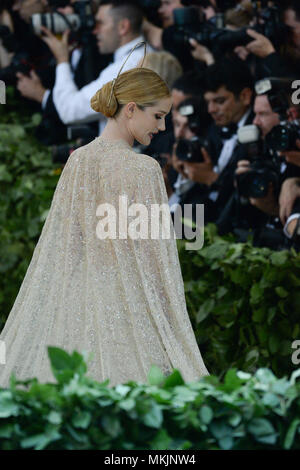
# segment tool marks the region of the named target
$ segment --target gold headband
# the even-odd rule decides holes
[[[118,73],[117,77],[112,80],[112,84],[110,97],[108,102],[107,106],[109,106],[111,101],[112,96],[114,87],[117,80],[125,64],[132,53],[136,48],[142,46],[140,45],[144,45],[144,55],[142,63],[140,67],[140,68],[143,67],[144,59],[145,61],[146,51],[146,42],[144,41],[137,43],[132,49],[121,67]]]

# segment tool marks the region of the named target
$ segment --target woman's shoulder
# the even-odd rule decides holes
[[[146,167],[147,169],[152,170],[157,170],[161,168],[157,160],[150,156],[146,154],[138,153],[133,150],[132,150],[135,154],[137,163],[138,163]]]
[[[118,141],[112,142],[103,141],[100,139],[95,139],[95,140],[73,151],[68,160],[68,166],[78,165],[80,163],[84,162],[86,164],[99,166],[99,169],[110,168],[115,168],[115,170],[131,170],[132,174],[136,170],[137,173],[145,172],[148,173],[161,172],[161,168],[158,162],[152,157],[146,154],[136,152],[133,148],[123,142]]]

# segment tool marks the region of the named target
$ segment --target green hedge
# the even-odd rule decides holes
[[[15,111],[17,106],[14,101],[13,90],[8,87],[7,96],[8,105],[1,105],[0,111],[0,259],[0,332],[11,309],[25,274],[50,206],[52,198],[61,170],[58,165],[53,165],[49,149],[39,144],[31,134],[41,118],[39,114],[30,115],[29,110],[23,110],[22,114]]]
[[[215,225],[207,225],[205,232],[204,247],[198,251],[186,251],[184,239],[177,242],[183,275],[188,309],[195,333],[209,371],[215,374],[221,374],[232,366],[252,373],[259,367],[269,367],[278,376],[290,374],[296,367],[292,361],[292,343],[300,338],[300,255],[293,251],[275,252],[267,248],[254,248],[249,240],[247,243],[233,243],[233,237],[222,238],[218,236]]]
[[[130,382],[109,388],[108,382],[98,383],[85,376],[86,367],[83,357],[76,352],[71,355],[57,348],[49,348],[52,368],[58,383],[41,384],[35,379],[25,382],[18,382],[12,377],[9,389],[0,389],[0,450],[25,449],[102,449],[148,450],[209,449],[300,449],[300,382],[296,380],[300,375],[300,368],[289,378],[277,379],[269,369],[260,369],[253,375],[233,369],[228,370],[223,381],[214,376],[205,377],[197,382],[185,383],[176,369],[166,378],[155,365],[149,370],[148,384]]]

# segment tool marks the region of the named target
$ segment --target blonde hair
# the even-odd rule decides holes
[[[161,51],[157,52],[152,52],[146,55],[144,61],[144,66],[156,72],[167,84],[170,89],[172,88],[174,82],[183,74],[183,70],[181,65],[177,58],[172,54],[166,51]]]
[[[120,74],[116,79],[109,82],[102,86],[90,100],[91,106],[94,111],[99,112],[109,118],[116,117],[122,106],[130,102],[134,102],[142,109],[145,107],[152,106],[160,99],[171,96],[170,91],[165,81],[154,71],[143,67],[136,67]]]

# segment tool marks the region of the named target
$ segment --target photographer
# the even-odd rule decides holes
[[[205,204],[205,217],[207,221],[216,221],[234,191],[234,177],[237,161],[242,158],[241,149],[237,144],[237,132],[238,128],[252,121],[253,117],[251,107],[253,91],[253,79],[246,65],[237,58],[225,58],[207,68],[205,75],[205,88],[204,97],[208,107],[208,111],[214,122],[210,127],[207,133],[207,147],[203,149],[204,161],[197,163],[184,162],[184,172],[186,177],[207,187],[207,198]]]
[[[41,105],[42,111],[42,121],[36,131],[36,136],[40,141],[46,145],[51,145],[61,143],[67,141],[67,127],[61,120],[54,105],[52,89],[55,82],[55,60],[51,53],[51,60],[49,64],[53,73],[53,80],[45,86],[39,76],[32,70],[29,76],[17,72],[18,82],[17,87],[21,94],[28,99],[36,101]],[[87,24],[89,16],[85,16],[85,10],[79,10],[79,20],[81,12],[84,17],[81,22],[81,26],[77,33],[69,46],[67,38],[69,34],[68,29],[63,36],[63,42],[65,47],[70,55],[73,80],[80,89],[98,76],[100,71],[107,65],[110,58],[99,54],[95,38],[92,34],[92,28]],[[80,2],[73,0],[71,5],[62,8],[55,8],[54,12],[43,18],[40,14],[31,18],[37,34],[39,31],[39,23],[51,21],[54,30],[61,28],[61,24],[56,20],[68,19],[68,15],[74,13],[74,9]],[[98,132],[96,127],[92,133],[96,136]],[[88,1],[85,5],[88,13],[89,5]],[[51,5],[60,4],[52,0]],[[42,42],[43,46],[50,52],[47,46]],[[90,124],[91,130],[95,127]],[[57,16],[58,13],[64,16]]]
[[[252,59],[256,80],[266,76],[287,77],[298,77],[300,72],[299,61],[300,57],[299,50],[299,33],[296,32],[300,29],[300,7],[298,1],[292,0],[277,5],[277,1],[269,11],[273,13],[267,18],[263,20],[268,27],[266,28],[270,35],[268,36],[251,28],[247,28],[247,34],[254,39],[250,42],[243,48],[251,55],[245,60]],[[277,17],[276,23],[272,27],[272,14],[274,19]],[[278,38],[275,32],[278,28]],[[270,28],[267,24],[270,23]]]
[[[135,2],[127,0],[103,0],[99,6],[96,17],[96,25],[94,32],[98,41],[98,46],[102,54],[114,53],[114,61],[100,73],[97,79],[78,90],[74,82],[70,68],[68,51],[66,42],[67,32],[64,33],[63,41],[59,41],[48,29],[42,28],[46,35],[44,40],[52,51],[57,61],[55,85],[53,91],[53,100],[61,120],[66,124],[77,122],[87,122],[99,120],[99,114],[90,107],[90,99],[104,84],[116,76],[128,53],[135,45],[144,39],[141,33],[143,14]],[[143,56],[143,47],[139,46],[131,55],[124,68],[124,71],[136,66],[138,62]],[[99,126],[99,134],[105,126],[106,118],[102,117]],[[148,48],[148,53],[153,49]]]
[[[204,147],[206,143],[205,137],[207,133],[207,129],[211,122],[210,116],[207,111],[204,99],[200,96],[196,97],[188,98],[180,103],[177,109],[173,110],[172,116],[174,129],[174,133],[176,141],[174,145],[171,160],[174,169],[179,173],[176,181],[173,185],[174,191],[169,199],[170,212],[173,216],[176,212],[179,205],[183,213],[184,204],[191,204],[192,208],[192,219],[196,221],[196,213],[195,211],[197,204],[202,204],[206,201],[207,191],[207,186],[203,184],[198,183],[187,177],[185,170],[185,166],[188,161],[191,166],[196,162],[205,162],[207,156]],[[207,221],[210,221],[211,211],[207,212]]]
[[[192,47],[191,53],[195,61],[195,66],[206,66],[211,64],[222,56],[236,54],[247,63],[256,79],[262,78],[266,76],[291,77],[298,77],[300,72],[299,63],[299,52],[297,31],[300,25],[300,13],[299,2],[289,1],[283,5],[278,2],[266,6],[260,2],[250,2],[244,1],[232,8],[226,6],[232,2],[218,2],[218,15],[207,21],[198,21],[198,26],[196,19],[193,24],[188,24],[188,14],[186,21],[182,28],[189,43]]]
[[[17,82],[16,73],[21,71],[24,75],[28,75],[31,69],[35,69],[42,77],[46,79],[50,76],[47,69],[51,56],[48,49],[40,38],[34,35],[31,29],[30,24],[31,14],[43,11],[47,11],[47,5],[44,0],[43,2],[38,2],[34,0],[25,0],[22,2],[18,1],[14,2],[9,11],[9,17],[5,16],[7,21],[9,19],[8,25],[8,30],[4,31],[4,42],[2,39],[2,44],[6,51],[13,54],[12,59],[9,65],[1,68],[0,75],[0,79],[4,81],[7,85],[16,85]]]
[[[22,2],[17,1],[12,5],[10,10],[13,28],[11,30],[10,36],[6,34],[6,39],[5,43],[13,55],[10,64],[6,67],[1,69],[0,74],[0,79],[4,81],[7,85],[15,85],[18,91],[25,99],[25,103],[34,111],[39,112],[47,88],[51,88],[54,84],[55,76],[55,64],[51,53],[48,48],[40,38],[33,32],[31,23],[32,15],[39,15],[47,13],[50,10],[47,1],[38,2],[31,0],[26,0]],[[65,138],[65,126],[61,123],[54,107],[52,114],[52,120],[50,120],[50,116],[43,113],[41,124],[36,128],[35,133],[36,137],[43,143],[47,145],[53,141]]]
[[[274,103],[278,92],[273,90],[272,93],[260,94],[256,96],[254,106],[255,118],[253,122],[260,130],[264,145],[264,149],[263,154],[256,157],[261,159],[260,165],[256,164],[255,169],[261,167],[265,176],[263,177],[268,183],[264,194],[259,197],[249,196],[249,202],[263,214],[266,214],[266,221],[262,223],[261,228],[256,230],[255,236],[258,244],[265,246],[269,243],[272,248],[276,249],[276,243],[280,246],[284,246],[285,243],[279,233],[283,229],[279,221],[280,209],[280,200],[282,205],[281,212],[281,221],[284,223],[287,214],[286,200],[289,200],[286,195],[286,191],[290,189],[289,185],[285,186],[283,183],[289,179],[300,176],[300,167],[279,158],[276,152],[281,142],[274,141],[273,133],[275,129],[280,129],[280,114],[271,108],[270,99],[274,96]],[[244,192],[248,184],[244,178],[241,182],[241,177],[251,170],[251,164],[249,160],[242,160],[238,162],[238,167],[236,173]],[[293,119],[293,113],[290,113],[291,109],[287,109],[288,122]],[[249,184],[258,177],[254,176],[249,180]],[[270,79],[271,84],[275,80],[276,79]],[[261,182],[261,188],[266,183]],[[270,150],[272,153],[270,158],[269,154]]]

